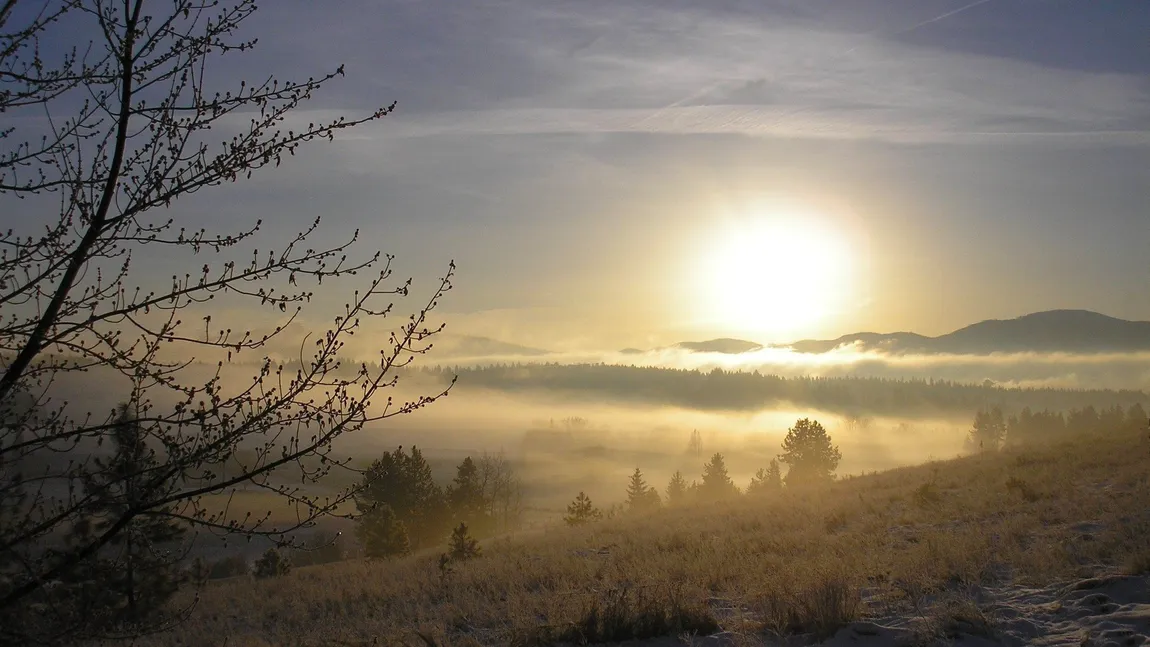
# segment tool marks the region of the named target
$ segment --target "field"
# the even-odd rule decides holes
[[[597,643],[641,639],[643,645],[684,644],[714,645],[803,644],[825,640],[879,644],[926,644],[952,642],[1023,644],[1143,644],[1150,622],[1146,577],[1150,572],[1150,448],[1143,431],[1082,437],[1056,446],[1020,448],[844,479],[820,491],[789,491],[762,498],[743,497],[728,504],[665,509],[644,517],[620,517],[578,528],[557,526],[487,541],[479,558],[440,568],[437,551],[392,561],[353,561],[296,569],[284,578],[258,581],[243,577],[211,582],[203,588],[188,620],[176,631],[148,639],[147,645],[256,645],[533,645]]]

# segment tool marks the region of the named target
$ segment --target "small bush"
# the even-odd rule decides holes
[[[759,597],[757,605],[766,629],[781,637],[790,635],[811,634],[818,640],[823,640],[833,635],[841,628],[859,618],[862,606],[860,590],[843,577],[825,577],[814,585],[793,594],[782,591],[772,591]]]
[[[283,576],[289,573],[291,569],[291,562],[275,548],[269,548],[255,564],[253,573],[256,578],[263,579]]]
[[[522,641],[528,644],[552,644],[556,642],[580,644],[610,643],[631,640],[640,640],[665,636],[677,636],[684,633],[700,635],[707,635],[719,630],[719,625],[701,600],[694,604],[686,602],[680,591],[673,591],[664,596],[650,588],[632,588],[624,586],[610,589],[590,600],[580,617],[565,627],[539,630],[539,634]]]

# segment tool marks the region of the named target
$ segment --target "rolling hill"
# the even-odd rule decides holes
[[[1094,353],[1150,350],[1150,322],[1124,320],[1085,310],[1054,310],[1025,315],[1014,319],[982,321],[938,337],[930,337],[908,332],[882,333],[864,332],[847,335],[831,340],[805,340],[783,345],[801,353],[824,353],[842,346],[852,345],[864,350],[878,350],[892,353],[961,354],[976,354],[1034,352]]]

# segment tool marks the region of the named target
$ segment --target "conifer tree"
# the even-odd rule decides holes
[[[460,523],[453,531],[449,543],[449,556],[452,560],[461,561],[466,561],[474,558],[480,555],[481,549],[477,539],[473,538],[470,534],[466,523]]]
[[[469,455],[457,467],[457,474],[446,493],[447,501],[453,516],[456,520],[470,524],[470,528],[477,531],[481,534],[485,534],[489,531],[491,524],[487,513],[488,505],[480,477],[479,468]]]
[[[635,513],[648,512],[657,508],[662,504],[656,489],[648,486],[643,477],[640,469],[636,468],[629,481],[626,504],[630,512]]]
[[[157,506],[147,515],[132,516],[132,512],[145,509],[157,499],[168,494],[175,485],[161,473],[155,451],[148,446],[132,405],[125,403],[119,406],[109,434],[111,455],[94,459],[95,468],[85,480],[85,489],[92,501],[88,517],[76,526],[70,541],[89,543],[92,537],[107,532],[113,520],[131,516],[131,520],[105,546],[96,559],[72,576],[72,582],[83,583],[84,595],[88,596],[87,613],[97,613],[108,619],[112,626],[137,626],[157,619],[167,601],[187,578],[179,564],[184,552],[181,542],[186,536],[186,528],[169,516],[169,506]],[[90,585],[95,581],[101,582],[97,588]]]
[[[979,410],[976,414],[968,440],[970,449],[977,451],[995,451],[999,449],[1006,437],[1007,429],[1002,410],[997,407],[987,410]]]
[[[671,478],[666,489],[667,505],[672,506],[679,505],[685,502],[689,487],[685,479],[680,471],[676,471]]]
[[[361,515],[355,532],[363,545],[365,554],[368,558],[387,558],[405,555],[411,551],[406,525],[398,519],[391,507],[384,502]]]
[[[388,452],[373,463],[364,475],[356,502],[362,514],[381,504],[387,504],[398,520],[405,525],[412,548],[420,548],[440,542],[446,535],[450,524],[447,505],[442,491],[433,479],[431,469],[418,448],[413,447],[410,454],[405,454],[401,446],[393,452]]]
[[[752,478],[748,486],[746,491],[748,495],[761,495],[780,490],[782,487],[781,472],[777,460],[772,459],[767,469],[760,468]]]
[[[709,462],[705,465],[701,484],[699,488],[699,493],[704,499],[712,501],[729,498],[738,495],[739,491],[729,475],[723,455],[719,453],[715,453]]]
[[[833,480],[835,471],[841,459],[841,452],[832,443],[832,439],[819,422],[808,419],[802,419],[797,421],[794,427],[789,429],[782,446],[783,454],[778,458],[789,466],[786,482],[788,486],[816,484]]]
[[[601,511],[593,506],[591,499],[581,490],[578,495],[572,503],[568,506],[567,510],[568,514],[564,517],[564,521],[571,526],[583,525],[601,519],[602,515]]]

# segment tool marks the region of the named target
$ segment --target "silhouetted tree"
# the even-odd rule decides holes
[[[291,562],[280,551],[275,548],[269,548],[254,565],[253,574],[257,579],[262,579],[285,576],[291,571]]]
[[[778,459],[789,466],[786,480],[787,486],[816,484],[833,480],[835,471],[841,459],[841,454],[837,447],[832,444],[832,439],[819,422],[804,418],[797,421],[794,427],[789,429],[782,445],[783,453]]]
[[[594,507],[590,499],[585,493],[581,491],[567,509],[567,514],[563,520],[570,526],[574,526],[583,525],[601,519],[602,515],[601,511]]]
[[[523,506],[523,491],[522,484],[511,461],[501,452],[497,454],[491,454],[484,452],[477,464],[478,478],[493,530],[508,531],[519,528],[522,524]]]
[[[668,484],[666,491],[666,499],[668,506],[672,506],[679,505],[685,502],[689,487],[685,479],[680,471],[676,471],[672,476]]]
[[[124,544],[137,519],[169,517],[212,532],[288,540],[318,517],[341,510],[353,493],[304,487],[344,464],[330,456],[333,440],[373,422],[415,411],[445,392],[384,408],[399,368],[424,351],[438,329],[427,317],[450,286],[453,266],[411,314],[393,326],[395,300],[410,294],[410,282],[392,275],[391,257],[371,249],[359,255],[354,232],[340,242],[314,222],[273,250],[260,237],[263,224],[253,219],[230,230],[207,230],[202,212],[178,207],[182,200],[290,159],[306,141],[333,139],[340,130],[384,117],[394,106],[366,110],[362,116],[310,123],[295,110],[344,71],[343,65],[301,82],[281,81],[261,72],[256,82],[213,88],[213,71],[239,53],[256,45],[241,34],[242,23],[256,12],[255,0],[145,2],[141,0],[4,0],[0,2],[0,193],[5,205],[0,241],[0,349],[0,419],[13,423],[0,426],[0,644],[79,644],[113,630],[117,614],[91,613],[63,582],[106,577],[109,591],[121,574],[103,571],[100,560]],[[140,502],[101,514],[102,532],[72,533],[93,514],[87,482],[109,481],[93,460],[58,460],[62,451],[89,452],[114,423],[115,413],[63,406],[59,387],[82,380],[122,382],[138,409],[139,436],[161,451]],[[228,520],[202,498],[251,486],[280,496],[299,513],[296,523],[271,528],[264,515]],[[337,312],[302,315],[331,325],[308,339],[299,370],[287,370],[268,354],[272,348],[302,348],[299,319],[320,283]],[[378,362],[348,367],[337,363],[348,337],[375,323],[392,335],[379,335]],[[249,380],[221,376],[249,355],[255,364]],[[36,415],[16,415],[22,394],[34,394]],[[141,261],[159,258],[185,265],[161,272]],[[339,285],[357,275],[365,277],[361,286]],[[205,372],[191,357],[220,369]],[[252,459],[237,461],[243,447]]]
[[[1147,413],[1140,403],[1136,403],[1131,405],[1126,414],[1126,428],[1135,431],[1140,431],[1150,429],[1150,419],[1148,419]]]
[[[629,480],[626,503],[629,511],[633,513],[645,513],[659,508],[662,502],[656,489],[647,485],[639,468],[636,468]]]
[[[698,492],[703,499],[712,501],[729,498],[739,494],[739,489],[733,482],[726,467],[724,458],[721,453],[715,453],[709,462],[705,464],[702,479]]]
[[[995,407],[988,410],[980,410],[976,413],[971,431],[969,435],[969,445],[972,450],[981,451],[995,451],[1000,448],[1006,437],[1006,424],[1003,418],[1003,414],[1000,408]]]
[[[692,454],[697,456],[701,454],[702,448],[702,442],[701,435],[697,429],[692,430],[687,450],[689,454]]]
[[[478,541],[470,535],[467,525],[461,522],[453,531],[449,543],[449,550],[448,555],[452,560],[461,561],[466,561],[474,558],[480,555],[481,551]]]
[[[356,528],[357,535],[363,545],[365,556],[371,558],[388,558],[405,555],[410,552],[410,543],[406,526],[396,515],[391,506],[385,503],[380,503],[361,515]]]
[[[772,459],[767,469],[760,468],[752,478],[748,486],[746,491],[748,495],[760,495],[781,490],[782,488],[782,482],[781,471],[777,460]]]
[[[488,534],[492,524],[488,513],[489,507],[480,478],[479,469],[470,456],[467,456],[458,467],[456,476],[446,492],[448,504],[455,519],[471,525],[469,527],[481,535]]]
[[[394,513],[396,518],[404,523],[412,546],[418,548],[438,543],[446,536],[450,522],[447,505],[442,491],[434,481],[430,467],[417,447],[412,447],[410,454],[405,454],[401,446],[392,452],[385,452],[383,456],[375,461],[364,474],[356,501],[362,514],[381,504],[386,504]]]
[[[187,577],[179,564],[186,551],[181,541],[186,537],[186,526],[171,514],[171,506],[157,506],[147,515],[134,516],[104,546],[97,556],[67,579],[83,585],[84,596],[95,596],[86,605],[86,614],[97,614],[122,631],[157,621],[166,603]],[[94,536],[109,532],[113,523],[128,516],[128,511],[147,508],[153,499],[179,486],[165,478],[155,451],[148,446],[132,405],[120,404],[107,437],[110,441],[111,455],[92,459],[95,468],[83,482],[89,502],[88,516],[79,522],[67,540],[70,545],[91,545]]]

